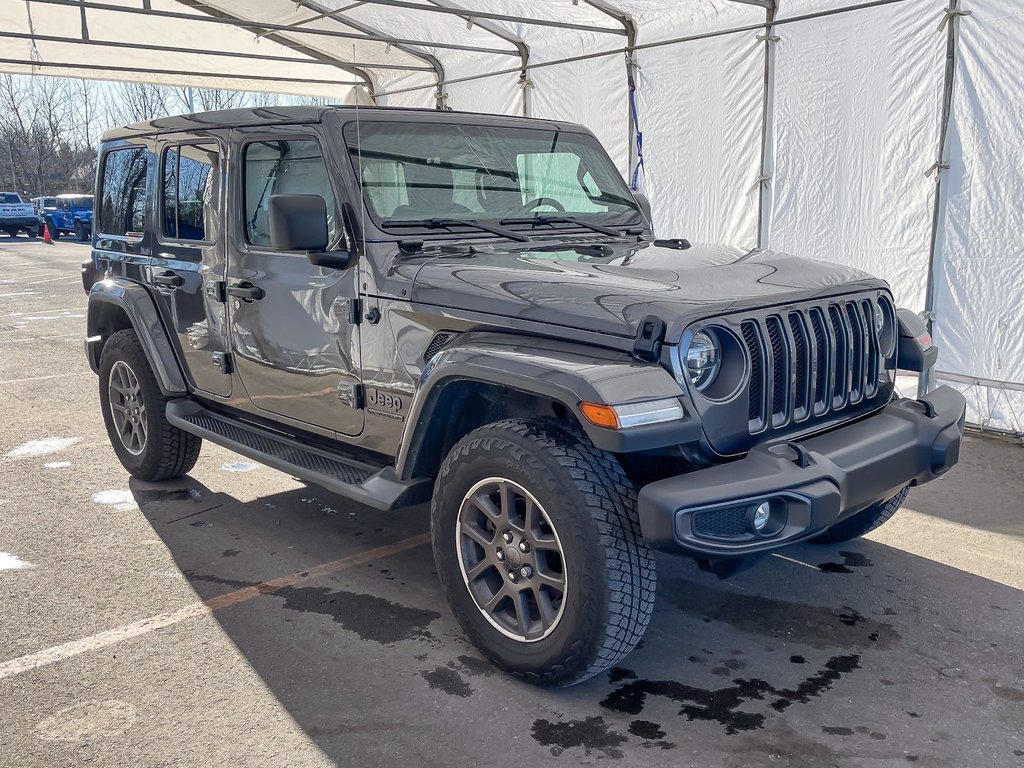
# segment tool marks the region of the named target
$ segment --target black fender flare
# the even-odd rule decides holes
[[[618,453],[656,448],[696,441],[701,437],[700,423],[685,397],[684,390],[668,370],[657,363],[641,362],[622,352],[556,340],[500,334],[467,333],[432,359],[422,371],[413,398],[396,461],[396,472],[403,478],[412,472],[418,452],[429,449],[429,435],[438,428],[436,409],[445,386],[457,381],[477,381],[540,396],[562,404],[575,416],[596,447]],[[679,398],[685,411],[684,419],[622,430],[596,426],[583,417],[579,405],[584,402],[618,405],[667,398]]]
[[[122,278],[107,278],[95,283],[89,293],[87,324],[86,353],[92,370],[98,374],[100,355],[105,338],[110,335],[110,327],[106,319],[110,308],[115,307],[126,315],[137,335],[164,395],[176,395],[187,394],[187,385],[180,365],[155,303],[145,287],[138,283]]]

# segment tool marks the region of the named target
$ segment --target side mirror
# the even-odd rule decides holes
[[[318,195],[286,194],[276,194],[269,197],[269,229],[271,248],[284,251],[305,251],[311,263],[317,266],[336,269],[347,268],[351,257],[347,251],[326,251],[329,239],[326,204],[323,198]]]
[[[633,196],[638,204],[648,223],[653,227],[653,221],[651,204],[646,195],[634,191]]]
[[[328,229],[326,205],[324,199],[318,195],[279,194],[269,196],[269,230],[271,246],[276,250],[293,251],[304,251],[325,250],[328,244]]]

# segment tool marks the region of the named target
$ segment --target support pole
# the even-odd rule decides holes
[[[636,58],[638,27],[632,15],[617,6],[603,0],[582,0],[588,5],[621,23],[628,42],[624,51],[627,83],[627,149],[629,153],[628,176],[631,181],[638,172],[635,164],[640,160],[639,152],[634,149],[638,128],[634,107],[637,103],[638,92],[637,75],[639,68]]]
[[[935,336],[936,272],[943,255],[945,244],[945,223],[948,205],[948,187],[947,174],[950,167],[949,140],[958,55],[960,22],[962,17],[971,13],[960,8],[960,0],[949,0],[949,5],[939,28],[946,31],[946,54],[943,96],[937,160],[928,171],[928,175],[935,174],[935,197],[928,267],[924,314],[930,335]],[[932,382],[930,372],[923,372],[919,378],[918,387],[918,398],[926,395]]]
[[[758,197],[756,245],[761,249],[769,247],[770,237],[770,218],[773,196],[774,154],[774,93],[777,43],[781,39],[775,34],[774,23],[777,10],[775,2],[771,2],[766,8],[766,25],[764,33],[758,37],[765,45],[764,63],[761,151],[759,173],[756,185]]]

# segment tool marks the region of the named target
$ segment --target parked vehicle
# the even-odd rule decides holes
[[[31,198],[31,201],[35,208],[36,212],[40,217],[40,220],[48,214],[57,209],[57,198],[52,196],[40,196]]]
[[[151,482],[176,477],[194,467],[203,438],[379,510],[429,502],[435,563],[455,617],[482,651],[505,669],[535,683],[572,685],[620,661],[642,638],[655,605],[655,548],[692,556],[723,577],[797,541],[849,541],[881,525],[901,506],[910,487],[936,479],[957,462],[964,421],[965,398],[946,386],[917,401],[894,393],[894,370],[927,371],[938,354],[918,316],[895,307],[888,284],[854,269],[773,252],[654,239],[648,202],[628,188],[596,138],[579,125],[488,115],[396,109],[288,107],[170,118],[108,132],[100,148],[97,231],[91,259],[82,269],[89,300],[86,352],[98,379],[103,418],[114,450],[129,473]]]
[[[55,200],[55,207],[51,210],[47,210],[43,216],[44,221],[48,227],[52,238],[59,239],[62,234],[74,234],[78,240],[83,241],[90,239],[92,232],[93,196],[81,194],[63,194],[50,199]]]
[[[38,219],[32,204],[24,202],[19,194],[12,192],[0,192],[0,230],[6,231],[9,236],[14,237],[20,232],[25,232],[29,237],[33,237],[37,234],[38,226]]]

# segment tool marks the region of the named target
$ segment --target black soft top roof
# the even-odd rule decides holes
[[[478,122],[483,118],[489,123],[505,123],[521,126],[525,121],[550,126],[569,126],[574,124],[557,121],[482,113],[371,106],[274,106],[213,111],[164,117],[111,129],[103,134],[101,141],[105,142],[175,131],[194,131],[214,128],[320,122],[327,112],[359,113],[367,119],[385,116],[390,120],[407,118],[411,121],[435,120],[443,122]]]

